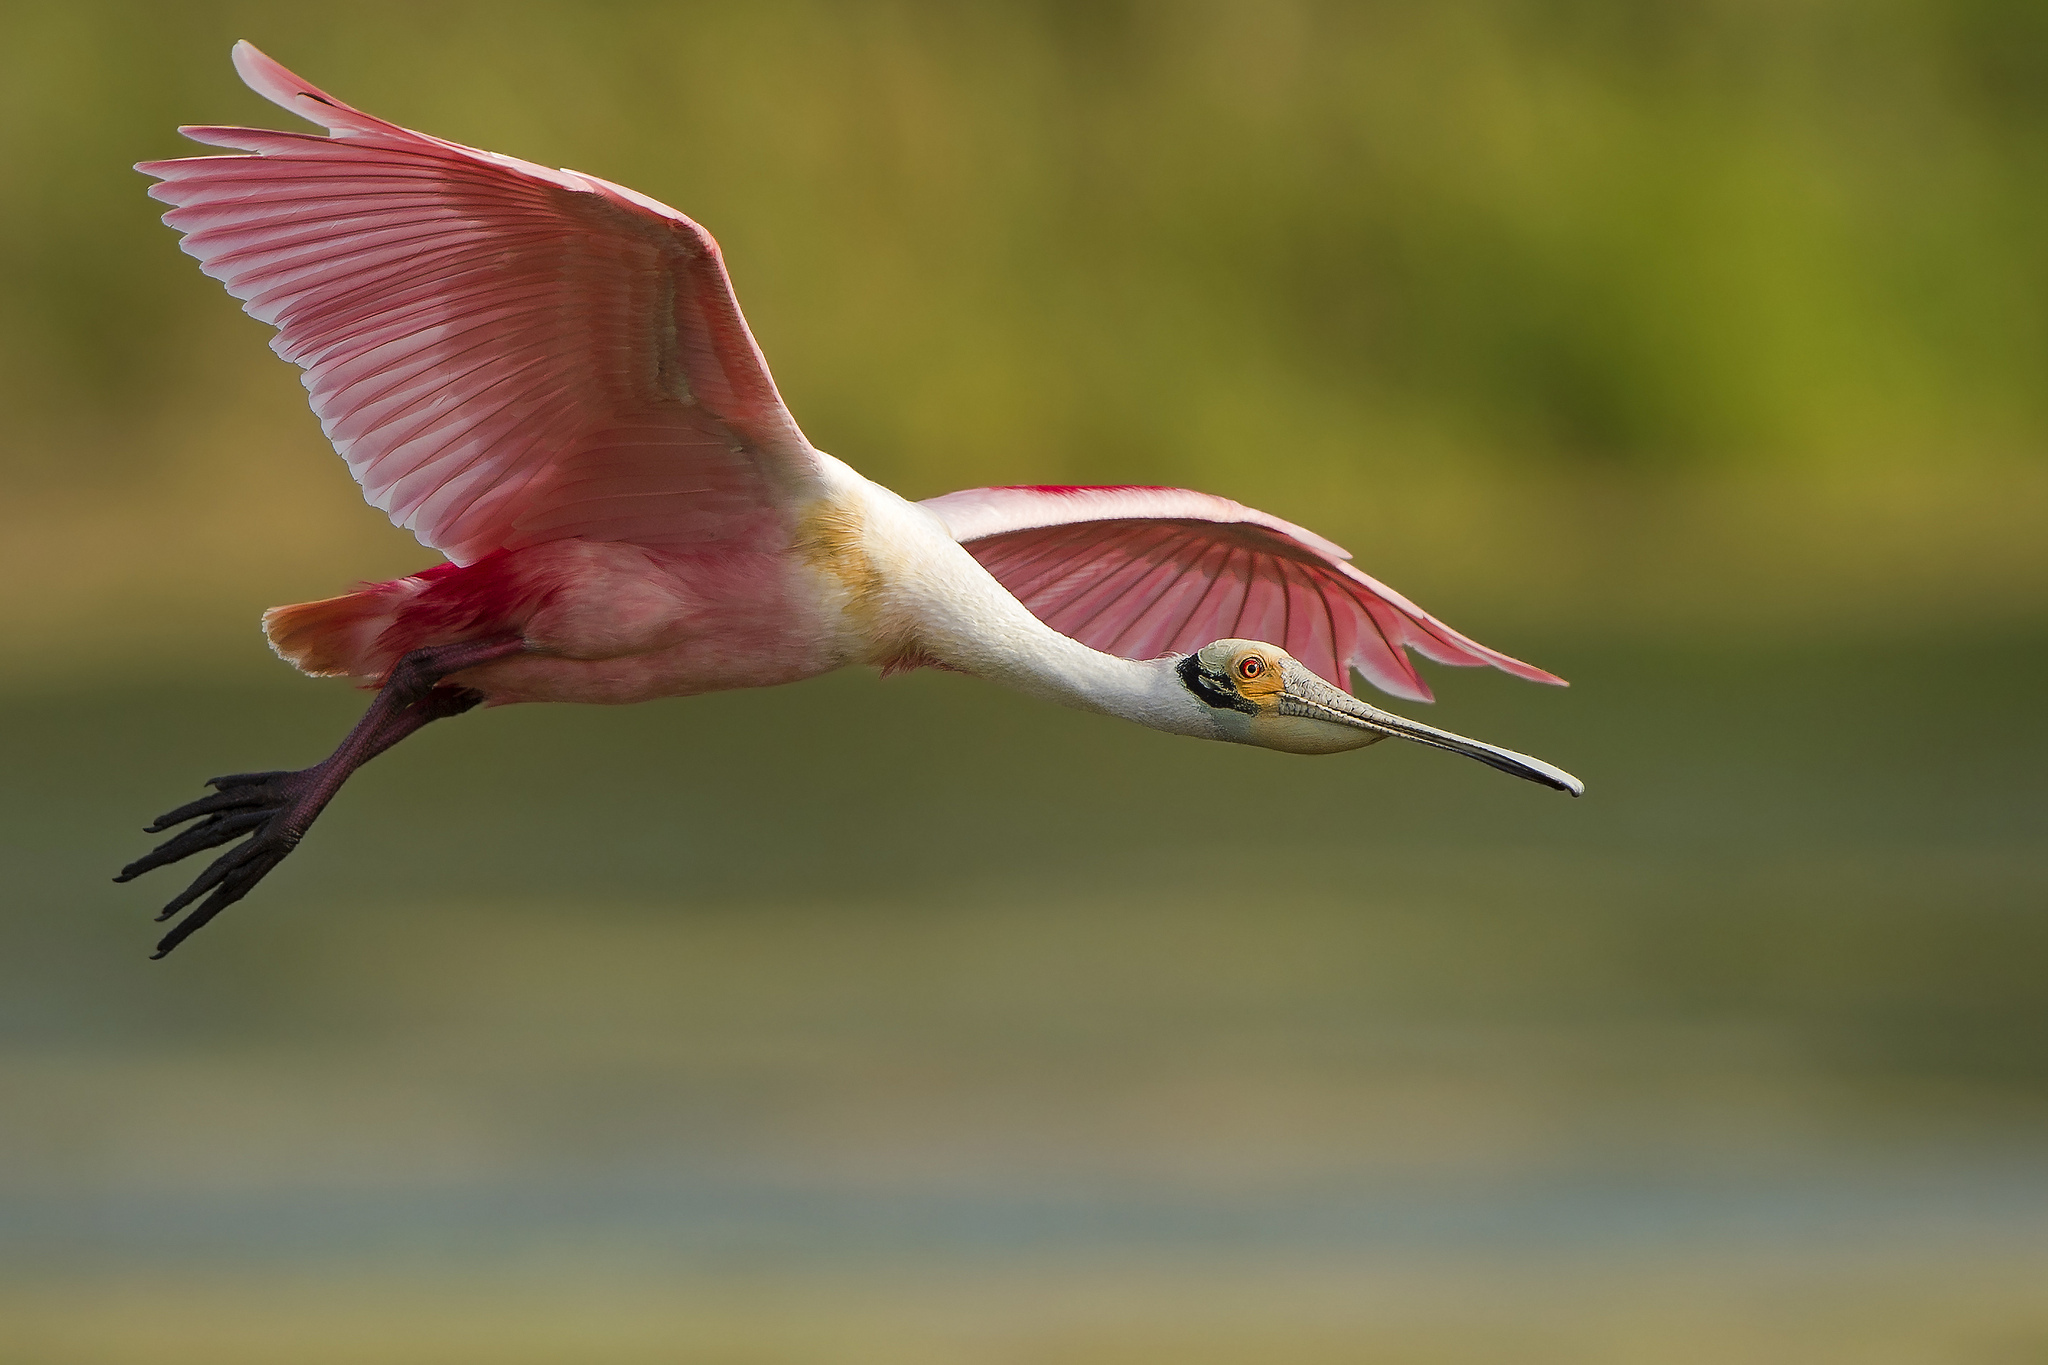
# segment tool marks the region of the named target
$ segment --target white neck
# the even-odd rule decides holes
[[[931,659],[950,668],[1011,686],[1028,694],[1066,706],[1116,716],[1160,731],[1224,739],[1234,712],[1220,715],[1193,695],[1174,671],[1173,660],[1131,661],[1090,648],[1043,624],[971,557],[929,513],[870,483],[880,498],[869,497],[867,532],[870,555],[883,567],[887,616]]]
[[[1119,717],[1157,730],[1206,737],[1222,737],[1213,711],[1191,694],[1174,670],[1174,660],[1131,661],[1095,650],[1042,624],[985,573],[984,581],[1010,605],[1000,610],[992,599],[972,603],[972,630],[959,630],[959,618],[929,622],[925,634],[927,651],[946,665],[1065,706]]]

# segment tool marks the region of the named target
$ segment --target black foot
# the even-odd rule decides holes
[[[206,817],[124,868],[115,880],[120,883],[248,834],[249,839],[215,859],[188,888],[171,900],[157,917],[159,922],[170,919],[202,895],[208,898],[169,931],[151,956],[159,960],[229,905],[241,899],[294,849],[325,801],[321,779],[327,764],[302,770],[246,773],[210,779],[215,792],[164,814],[144,830],[158,834],[189,820]]]
[[[243,773],[209,780],[215,792],[158,817],[144,832],[161,833],[193,819],[200,821],[125,868],[115,881],[126,882],[146,872],[246,836],[246,841],[215,859],[186,890],[167,904],[157,920],[169,920],[203,895],[207,898],[164,935],[152,957],[162,958],[221,911],[242,898],[293,850],[319,813],[355,769],[427,723],[466,712],[485,700],[478,692],[438,682],[440,676],[524,650],[521,639],[509,638],[419,649],[405,655],[366,713],[329,758],[304,770]]]

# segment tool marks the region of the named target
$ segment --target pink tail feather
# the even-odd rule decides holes
[[[413,593],[402,590],[411,579],[379,584],[346,595],[271,608],[263,614],[262,625],[273,651],[304,673],[318,677],[348,676],[366,679],[380,678],[389,666],[388,650],[378,649],[379,641]]]

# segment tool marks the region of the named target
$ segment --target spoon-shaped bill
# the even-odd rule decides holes
[[[1542,760],[1383,711],[1330,684],[1296,663],[1287,670],[1285,699],[1320,717],[1463,755],[1515,776],[1580,797],[1585,785],[1574,776]]]

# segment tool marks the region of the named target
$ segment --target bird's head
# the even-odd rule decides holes
[[[1359,748],[1392,736],[1459,753],[1524,779],[1580,796],[1584,788],[1577,778],[1541,760],[1431,727],[1378,709],[1326,681],[1277,646],[1253,640],[1223,638],[1181,659],[1174,668],[1184,687],[1212,711],[1224,738],[1292,753],[1319,754]]]

